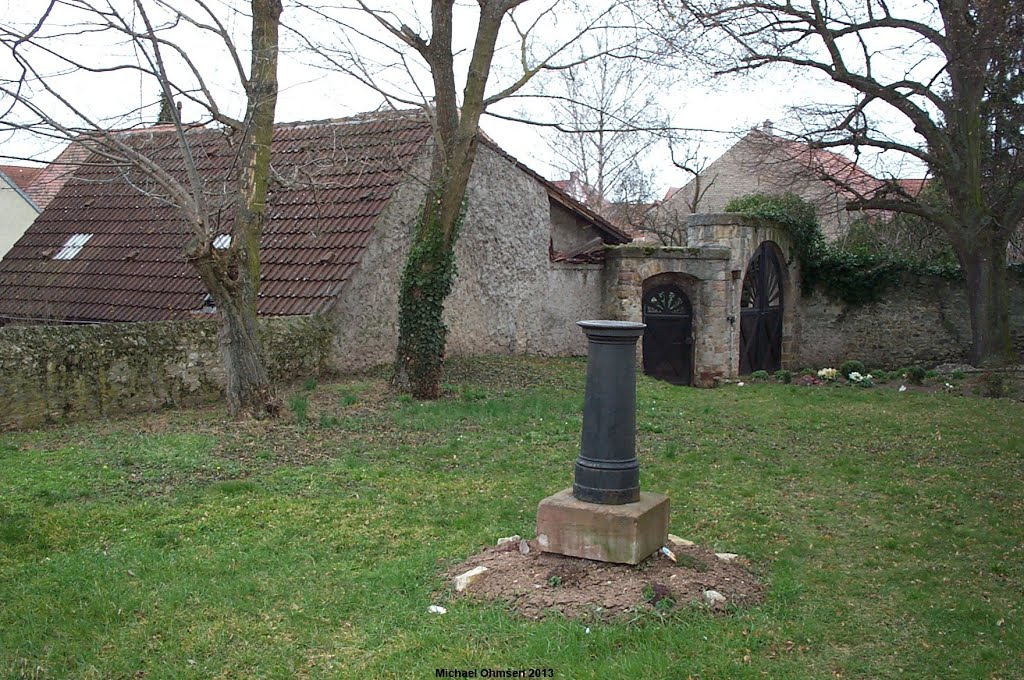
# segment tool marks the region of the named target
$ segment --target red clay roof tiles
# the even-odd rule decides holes
[[[49,189],[64,181],[49,206],[0,263],[0,316],[14,320],[131,321],[189,318],[200,311],[207,294],[195,271],[182,258],[182,249],[191,234],[175,208],[141,191],[147,180],[137,177],[132,187],[117,170],[81,153],[81,146],[72,145],[57,166],[40,174]],[[272,182],[268,203],[268,222],[262,242],[262,282],[258,305],[259,313],[277,315],[309,314],[318,310],[349,276],[369,238],[374,222],[409,167],[421,153],[431,129],[423,117],[389,113],[364,115],[342,120],[276,126],[272,150],[272,166],[280,181]],[[226,137],[216,130],[199,129],[188,135],[208,190],[228,175],[233,156]],[[166,169],[180,175],[184,167],[174,134],[160,129],[132,133],[132,143],[146,144],[149,154]],[[73,234],[94,234],[72,260],[52,259]]]

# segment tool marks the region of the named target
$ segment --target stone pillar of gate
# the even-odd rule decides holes
[[[665,543],[668,528],[669,500],[665,495],[640,492],[639,465],[635,453],[635,372],[634,349],[644,329],[644,323],[600,320],[579,322],[589,341],[586,388],[580,452],[576,462],[574,486],[540,501],[537,517],[537,540],[542,551],[609,562],[636,564],[655,552]]]

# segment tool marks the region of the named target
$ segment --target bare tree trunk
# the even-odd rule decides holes
[[[232,280],[230,272],[216,254],[211,258],[195,264],[216,303],[220,324],[218,337],[226,379],[225,389],[230,412],[236,416],[246,415],[257,418],[276,415],[279,409],[279,402],[271,388],[258,331],[256,308],[256,291],[250,276],[245,276]]]
[[[967,284],[968,303],[971,321],[972,341],[969,359],[974,366],[991,366],[1004,365],[1012,361],[1013,355],[1008,312],[1009,300],[1006,271],[1006,248],[1001,239],[993,239],[998,243],[978,243],[968,252],[958,254]]]
[[[226,375],[226,394],[230,411],[235,416],[247,415],[257,418],[276,415],[281,405],[271,386],[257,327],[257,305],[260,282],[260,246],[266,219],[266,201],[269,183],[271,146],[278,88],[277,71],[279,25],[282,8],[281,0],[252,0],[253,19],[251,71],[246,87],[248,98],[246,118],[238,156],[240,167],[235,211],[232,217],[232,241],[222,256],[209,245],[193,261],[216,304],[221,320],[219,339]]]

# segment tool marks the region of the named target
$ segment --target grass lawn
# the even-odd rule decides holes
[[[216,407],[0,436],[0,677],[73,678],[435,677],[435,669],[552,669],[558,678],[1005,678],[1024,676],[1024,404],[1000,400],[858,388],[755,385],[707,390],[683,389],[641,378],[638,389],[638,443],[643,488],[672,496],[672,533],[748,557],[769,589],[764,605],[719,616],[688,606],[667,615],[651,612],[616,625],[551,618],[539,623],[511,618],[504,606],[451,599],[440,572],[503,535],[533,536],[537,501],[569,484],[578,447],[585,367],[583,361],[477,360],[452,367],[450,398],[428,404],[390,395],[375,377],[296,387],[289,400],[293,416],[274,423],[233,423]],[[449,608],[444,616],[427,613],[431,603]]]

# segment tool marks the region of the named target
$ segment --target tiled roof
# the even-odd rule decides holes
[[[144,190],[150,181],[134,172],[126,176],[98,157],[89,157],[80,144],[73,144],[61,155],[60,170],[49,173],[64,184],[47,208],[0,263],[0,321],[151,321],[194,317],[203,307],[208,295],[196,272],[184,259],[181,251],[192,233],[175,208]],[[340,290],[358,264],[376,220],[412,163],[420,156],[432,131],[425,117],[404,113],[372,113],[339,120],[276,125],[271,160],[275,176],[268,197],[268,222],[261,245],[261,284],[257,311],[262,315],[298,315],[315,313]],[[234,152],[222,132],[206,128],[189,131],[189,139],[206,186],[211,193],[228,175]],[[483,137],[482,141],[546,187],[548,195],[594,225],[607,243],[627,243],[629,236]],[[184,165],[174,132],[162,127],[125,133],[131,144],[144,146],[148,155],[173,174],[183,178]]]
[[[73,178],[67,181],[35,223],[0,262],[0,317],[25,320],[102,321],[138,321],[189,318],[202,308],[207,293],[193,268],[183,259],[182,250],[191,233],[175,208],[139,190],[148,184],[142,176],[125,179],[116,168],[83,157]],[[271,162],[279,181],[272,181],[268,204],[268,224],[263,235],[261,285],[257,311],[264,315],[313,314],[350,277],[370,236],[373,224],[411,163],[419,156],[431,131],[424,117],[377,113],[340,120],[275,126]],[[225,135],[214,129],[196,129],[188,134],[207,188],[212,189],[226,176],[234,157]],[[173,131],[131,132],[131,143],[144,145],[149,155],[168,171],[181,176],[185,170]],[[83,234],[93,235],[70,259],[54,259],[73,236]]]
[[[50,164],[41,169],[29,185],[24,190],[35,203],[40,210],[44,210],[64,185],[75,173],[83,162],[89,157],[90,151],[77,143],[71,143]]]
[[[12,165],[0,165],[0,171],[10,179],[23,191],[27,192],[28,188],[44,168],[40,167],[32,167]]]
[[[884,182],[876,178],[847,157],[835,152],[825,149],[816,148],[804,143],[788,140],[759,131],[752,133],[765,135],[780,147],[790,157],[810,170],[816,177],[833,185],[840,194],[848,199],[855,199],[869,196],[883,186]]]
[[[916,198],[929,183],[929,179],[925,178],[900,178],[895,180],[903,191],[904,191],[910,196]]]

